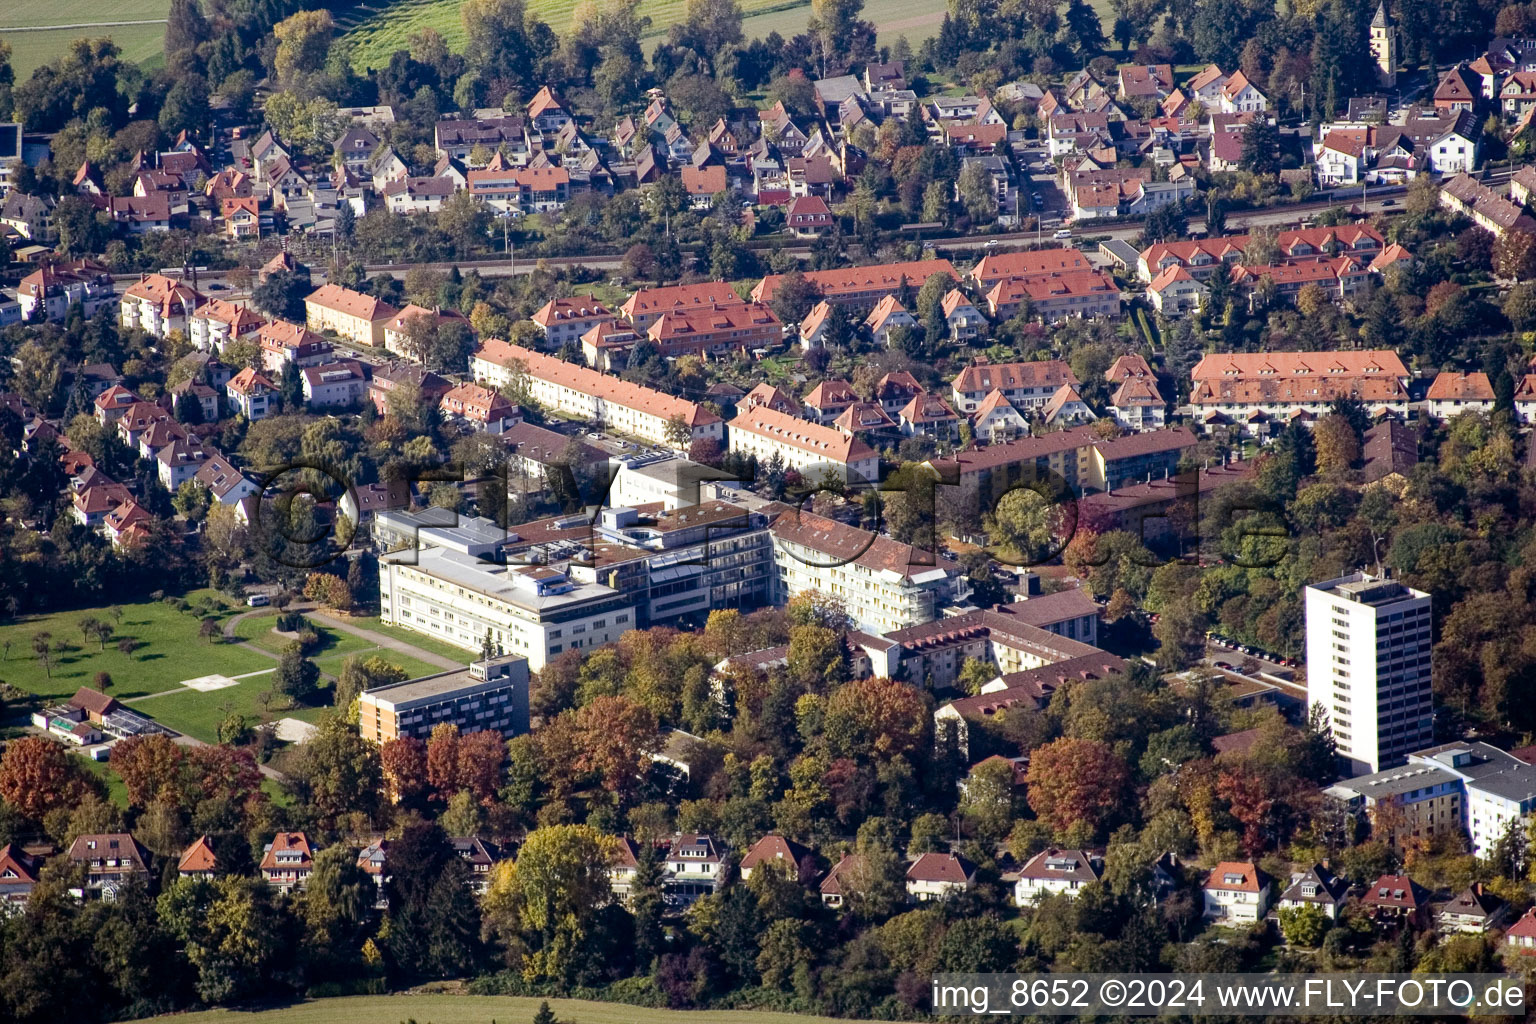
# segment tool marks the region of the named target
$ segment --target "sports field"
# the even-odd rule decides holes
[[[535,998],[413,994],[409,995],[346,997],[316,1000],[281,1009],[256,1012],[216,1010],[152,1019],[178,1024],[393,1024],[413,1019],[424,1024],[519,1024],[531,1020],[541,1001]],[[577,1024],[850,1024],[841,1019],[759,1011],[683,1011],[645,1008],[580,1000],[550,999],[550,1006],[559,1021]]]
[[[75,39],[85,37],[110,37],[117,43],[126,59],[143,62],[160,54],[163,47],[164,25],[160,23],[166,17],[170,0],[121,0],[108,4],[86,0],[11,0],[0,4],[0,38],[12,47],[12,65],[17,81],[26,80],[35,68],[58,56]],[[62,26],[41,31],[7,31],[38,26]],[[146,21],[157,22],[152,24],[107,24]]]

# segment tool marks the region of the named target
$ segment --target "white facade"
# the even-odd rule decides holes
[[[1208,885],[1203,889],[1204,899],[1203,916],[1208,920],[1220,923],[1239,925],[1256,923],[1264,917],[1269,907],[1270,886],[1266,884],[1256,893],[1218,883]]]
[[[380,565],[381,620],[441,639],[470,651],[480,651],[488,632],[501,651],[526,657],[534,672],[565,650],[595,648],[614,641],[635,626],[630,598],[602,585],[572,582],[565,574],[544,566],[497,565],[442,548],[403,552],[383,558]]]
[[[1340,755],[1348,760],[1352,774],[1372,773],[1403,762],[1409,754],[1432,743],[1431,654],[1431,596],[1397,582],[1358,573],[1308,586],[1305,593],[1308,703],[1324,707]]]
[[[1479,141],[1467,137],[1453,130],[1431,143],[1427,148],[1427,160],[1432,171],[1442,175],[1452,175],[1460,173],[1474,173],[1479,163]]]

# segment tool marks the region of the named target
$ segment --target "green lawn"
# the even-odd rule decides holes
[[[169,8],[169,0],[121,0],[105,7],[90,0],[11,0],[0,6],[0,39],[9,43],[13,51],[11,63],[18,83],[28,78],[34,69],[62,53],[74,39],[110,37],[118,44],[127,60],[143,62],[160,54],[163,47],[164,24],[106,26],[100,23],[165,19]],[[18,32],[8,30],[22,27],[56,25],[99,26]]]
[[[395,50],[405,48],[410,35],[424,27],[437,28],[452,49],[461,50],[465,40],[458,0],[364,0],[340,19],[357,45],[353,63],[360,69],[384,67]],[[903,33],[914,44],[936,33],[946,7],[945,0],[868,0],[861,16],[877,25],[881,43],[890,43]],[[774,30],[787,38],[804,31],[811,11],[810,0],[742,0],[746,38],[764,37]],[[664,37],[668,28],[683,19],[687,0],[652,0],[641,7],[641,14],[652,19],[646,38],[653,43]],[[528,0],[527,13],[539,16],[561,35],[569,30],[578,0]]]
[[[351,625],[383,634],[410,644],[428,652],[453,659],[462,664],[467,664],[471,652],[427,635],[393,625],[384,624],[376,617],[370,616],[366,617],[356,616],[347,620]],[[396,655],[392,652],[387,652],[392,660]]]
[[[413,994],[409,995],[344,997],[311,1001],[280,1009],[257,1012],[214,1010],[162,1018],[174,1024],[389,1024],[414,1018],[422,1024],[487,1024],[492,1021],[513,1024],[531,1019],[541,1001],[535,998]],[[592,1024],[811,1024],[849,1024],[834,1018],[763,1011],[683,1011],[645,1008],[580,1000],[550,999],[550,1005],[558,1020]]]
[[[173,689],[186,679],[211,674],[238,675],[272,666],[269,659],[236,646],[205,641],[198,636],[200,619],[159,602],[122,605],[122,620],[114,624],[116,637],[133,639],[142,645],[130,655],[120,653],[112,640],[102,649],[97,640],[83,638],[78,624],[89,616],[111,622],[105,607],[31,616],[0,626],[0,679],[46,698],[68,697],[81,685],[91,685],[96,672],[106,671],[113,679],[111,694],[120,700]],[[44,631],[68,647],[57,655],[51,671],[32,653],[33,638]],[[211,591],[199,590],[185,596],[191,605],[206,597],[228,602]],[[222,619],[233,613],[234,606],[224,602],[215,614]]]
[[[124,810],[128,808],[128,796],[126,787],[120,777],[110,766],[108,762],[98,762],[82,756],[80,760],[88,769],[91,773],[99,777],[107,786],[108,799]]]

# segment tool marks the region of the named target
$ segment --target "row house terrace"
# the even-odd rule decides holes
[[[1387,410],[1407,418],[1409,372],[1394,351],[1384,350],[1285,353],[1220,353],[1207,355],[1190,371],[1193,385],[1189,403],[1196,416],[1207,425],[1246,421],[1252,416],[1286,417],[1299,412],[1315,416],[1324,414],[1336,398],[1357,399],[1373,410]]]
[[[1198,280],[1204,280],[1224,264],[1229,267],[1243,261],[1252,239],[1250,235],[1232,235],[1188,241],[1155,243],[1140,253],[1136,269],[1140,280],[1150,282],[1171,266],[1183,266]],[[1364,223],[1283,231],[1275,236],[1275,247],[1281,260],[1313,258],[1318,256],[1351,255],[1367,262],[1386,247],[1385,238],[1373,227]]]
[[[640,289],[631,295],[619,309],[619,314],[637,331],[645,331],[664,314],[742,304],[742,300],[728,283],[721,281]],[[767,302],[754,296],[754,301]]]
[[[755,457],[764,464],[777,457],[786,468],[796,470],[810,482],[826,475],[845,484],[870,486],[879,480],[879,458],[877,453],[861,440],[832,426],[824,426],[761,406],[741,410],[729,424],[728,445],[730,451]]]
[[[692,354],[701,357],[724,357],[748,354],[777,345],[782,339],[782,324],[767,306],[754,302],[665,313],[647,328],[647,336],[667,359]]]
[[[984,357],[979,357],[961,372],[952,384],[953,405],[957,411],[968,414],[977,410],[981,402],[994,391],[1001,392],[1006,399],[1017,407],[1026,409],[1044,406],[1063,384],[1075,387],[1082,385],[1065,361],[1056,360],[1010,363],[992,363]]]
[[[590,295],[552,298],[529,317],[544,332],[544,346],[553,351],[568,342],[577,342],[594,326],[615,321],[615,315],[602,301]]]
[[[519,383],[534,401],[553,409],[656,444],[678,447],[679,441],[670,436],[672,423],[679,421],[687,428],[689,440],[679,446],[686,450],[694,440],[723,440],[723,420],[701,405],[497,339],[489,339],[473,356],[471,367],[475,378],[499,388]]]
[[[959,276],[947,258],[806,272],[803,277],[821,291],[825,300],[834,305],[870,310],[886,295],[899,292],[904,288],[919,289],[933,274],[943,274],[958,283]],[[752,301],[770,304],[784,275],[775,274],[766,276],[751,292]]]
[[[1371,277],[1369,269],[1346,255],[1330,259],[1316,258],[1265,266],[1236,265],[1231,270],[1231,281],[1249,292],[1250,304],[1255,304],[1266,286],[1266,280],[1272,283],[1275,295],[1286,301],[1293,301],[1302,289],[1310,285],[1316,285],[1335,301],[1354,295],[1366,286]]]
[[[499,209],[524,213],[542,213],[560,210],[571,196],[571,175],[565,168],[544,166],[513,169],[502,171],[488,169],[467,172],[467,188],[472,196]]]
[[[1000,280],[987,294],[986,299],[991,316],[996,321],[1008,320],[1028,309],[1031,316],[1048,323],[1074,318],[1117,317],[1121,314],[1121,293],[1112,276],[1104,271],[1086,270]]]

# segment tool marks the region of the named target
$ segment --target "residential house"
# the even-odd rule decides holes
[[[9,843],[0,848],[0,916],[27,902],[33,889],[38,884],[43,863],[42,858],[28,853],[16,843]]]
[[[972,887],[976,873],[976,867],[964,857],[954,853],[944,854],[929,852],[921,855],[907,868],[905,886],[909,899],[914,902],[922,902],[954,898]]]
[[[1048,323],[1074,318],[1117,317],[1121,309],[1121,294],[1112,277],[1105,271],[1076,271],[1047,275],[1000,280],[987,295],[988,308],[995,320],[1006,320],[1026,313],[1033,319]]]
[[[1076,387],[1081,384],[1065,361],[1057,360],[995,364],[983,357],[977,357],[956,378],[952,385],[954,407],[957,411],[968,414],[976,411],[982,401],[995,391],[999,391],[1011,403],[1022,409],[1044,406],[1064,383]]]
[[[35,319],[39,316],[50,321],[64,320],[71,306],[79,305],[87,318],[94,316],[102,306],[117,298],[111,271],[106,267],[87,260],[64,262],[47,261],[21,279],[15,292],[21,316],[25,320]]]
[[[1495,404],[1495,393],[1487,374],[1482,372],[1461,372],[1443,371],[1436,375],[1426,394],[1429,413],[1437,419],[1445,420],[1465,411],[1491,412]]]
[[[1347,882],[1333,874],[1325,862],[1314,865],[1306,871],[1293,874],[1290,884],[1281,895],[1278,904],[1279,908],[1297,908],[1307,906],[1316,906],[1331,920],[1337,920],[1344,906],[1349,887]]]
[[[253,368],[247,367],[233,377],[225,386],[226,395],[235,411],[252,422],[262,419],[276,411],[276,398],[277,390],[272,381]]]
[[[554,212],[563,208],[571,194],[571,174],[563,167],[532,166],[523,168],[470,170],[467,174],[467,189],[472,196],[500,210],[524,214]]]
[[[791,201],[786,214],[786,223],[791,232],[798,237],[815,237],[832,227],[833,221],[832,215],[825,201],[820,196],[802,196]]]
[[[516,375],[528,389],[531,399],[545,407],[610,427],[651,442],[687,449],[693,441],[707,439],[721,440],[724,433],[722,420],[701,405],[493,338],[484,342],[471,361],[474,378],[500,388],[510,384]],[[677,421],[687,430],[686,441],[677,435]]]
[[[75,838],[67,853],[67,858],[72,866],[85,868],[85,880],[83,889],[71,890],[77,897],[90,893],[109,899],[113,897],[120,886],[134,879],[147,884],[150,878],[148,851],[129,833],[83,834]]]
[[[1250,81],[1242,71],[1238,70],[1231,75],[1222,88],[1219,106],[1223,113],[1246,113],[1268,111],[1268,98]]]
[[[1217,65],[1211,64],[1194,76],[1187,85],[1185,90],[1193,100],[1200,103],[1209,110],[1219,109],[1222,95],[1229,76]]]
[[[1505,932],[1505,944],[1510,947],[1522,953],[1530,953],[1536,950],[1536,906],[1527,911],[1519,920]]]
[[[447,421],[463,424],[475,430],[494,435],[501,435],[510,427],[521,421],[521,413],[517,406],[499,392],[471,383],[463,383],[446,392],[440,400],[440,408]]]
[[[1029,421],[1001,390],[993,390],[974,409],[970,415],[972,434],[977,440],[992,444],[998,444],[1029,434]]]
[[[809,849],[793,841],[778,835],[766,835],[751,846],[743,856],[736,869],[743,881],[749,880],[753,872],[761,868],[776,870],[788,878],[799,879],[806,877],[801,864],[808,864],[813,855]]]
[[[890,347],[891,332],[898,327],[915,328],[918,322],[901,304],[894,294],[888,294],[878,302],[874,309],[864,321],[864,325],[870,332],[872,339],[881,347]]]
[[[822,291],[825,300],[835,305],[872,309],[885,295],[899,292],[905,287],[919,289],[933,274],[943,274],[956,281],[960,279],[948,259],[935,259],[909,262],[805,272],[804,277]],[[751,299],[762,303],[771,303],[783,275],[771,273],[752,290]]]
[[[331,331],[355,344],[382,347],[384,342],[384,331],[389,322],[398,313],[393,307],[379,299],[332,284],[325,284],[305,299],[307,327],[316,331]]]
[[[907,436],[926,435],[939,440],[953,442],[959,438],[960,419],[941,396],[925,392],[913,397],[898,413],[898,424],[902,433]]]
[[[1434,92],[1433,103],[1436,111],[1442,113],[1473,113],[1481,93],[1481,83],[1465,64],[1459,64],[1444,72]]]
[[[1147,287],[1147,298],[1155,310],[1162,315],[1172,318],[1200,310],[1209,292],[1209,286],[1197,279],[1185,266],[1173,265],[1160,272]]]
[[[948,327],[950,340],[962,344],[970,344],[980,337],[986,324],[986,319],[959,288],[952,288],[945,295],[941,304],[941,309]]]
[[[803,401],[804,410],[813,422],[824,423],[831,423],[849,407],[860,400],[860,397],[847,382],[836,380],[828,380],[820,383],[807,394]]]
[[[257,485],[237,469],[223,456],[215,452],[210,452],[208,457],[199,467],[195,477],[199,484],[207,488],[215,501],[228,505],[235,505],[245,498],[257,493],[259,489]]]
[[[1411,930],[1420,931],[1427,929],[1431,925],[1430,908],[1431,894],[1407,875],[1390,874],[1382,876],[1368,886],[1361,900],[1361,905],[1379,928],[1395,930],[1405,926]]]
[[[333,362],[301,369],[300,374],[305,402],[311,408],[343,407],[356,405],[365,399],[367,388],[367,375],[364,365],[354,360],[340,360]]]
[[[244,305],[221,299],[211,299],[195,309],[190,322],[189,337],[195,347],[203,351],[216,351],[222,353],[226,345],[232,341],[244,339],[258,331],[265,322],[263,318]]]
[[[285,892],[304,887],[312,873],[314,848],[303,831],[277,833],[272,842],[266,844],[258,870],[267,883]]]
[[[1111,399],[1108,412],[1123,427],[1137,431],[1162,428],[1166,421],[1166,404],[1157,387],[1155,375],[1144,358],[1138,355],[1124,355],[1119,357],[1106,374],[1109,383],[1118,385]]]
[[[854,886],[854,881],[863,863],[861,855],[844,853],[841,859],[831,868],[819,887],[822,903],[826,906],[834,908],[842,908],[850,897],[857,892]],[[1536,923],[1533,923],[1531,931],[1533,938],[1531,945],[1536,948]],[[1536,919],[1536,908],[1527,915]]]
[[[191,843],[182,853],[178,863],[178,875],[183,878],[190,877],[212,879],[219,870],[219,862],[210,838],[207,834],[203,834]]]
[[[1269,906],[1272,886],[1270,878],[1252,862],[1219,862],[1208,874],[1202,888],[1204,896],[1204,918],[1218,923],[1237,926],[1256,924],[1264,918]]]
[[[393,361],[388,363],[375,365],[369,384],[369,395],[377,413],[382,416],[390,411],[390,394],[399,389],[412,398],[434,405],[453,386],[447,380],[415,363],[400,361]]]
[[[641,289],[632,294],[620,308],[618,313],[638,331],[646,331],[663,313],[695,308],[705,308],[729,305],[744,302],[727,282],[716,282]],[[770,300],[754,299],[765,303]]]
[[[808,351],[823,347],[834,317],[838,314],[828,302],[822,300],[815,304],[798,326],[797,332],[802,349]]]
[[[752,455],[764,464],[777,455],[787,469],[795,469],[811,481],[826,475],[843,483],[870,485],[878,480],[878,454],[865,443],[832,427],[820,425],[762,407],[740,410],[730,423],[728,449],[741,455]]]
[[[671,359],[689,354],[703,358],[753,354],[754,350],[776,347],[782,340],[782,324],[767,306],[755,303],[736,303],[715,307],[684,309],[664,314],[647,328],[646,335],[657,347],[664,358]]]
[[[122,327],[138,328],[155,337],[164,338],[174,329],[189,333],[190,323],[197,309],[206,303],[206,298],[186,283],[160,274],[149,274],[142,277],[123,292],[120,302]]]
[[[1071,385],[1063,384],[1046,404],[1040,410],[1042,422],[1048,427],[1068,425],[1094,419],[1096,415]]]
[[[1481,882],[1476,882],[1450,900],[1434,907],[1434,921],[1436,929],[1443,933],[1483,934],[1502,925],[1507,917],[1510,906],[1497,896],[1487,891]]]
[[[1102,876],[1104,864],[1102,851],[1083,849],[1062,849],[1051,847],[1037,853],[1024,864],[1014,888],[1015,903],[1022,908],[1051,896],[1061,894],[1072,900],[1076,900],[1084,886],[1099,881]]]
[[[715,893],[720,883],[722,860],[716,843],[710,836],[690,833],[674,836],[664,860],[664,899],[669,906],[680,908],[688,907],[700,897]]]
[[[288,363],[292,363],[301,369],[320,365],[331,360],[334,353],[333,346],[326,339],[305,327],[282,320],[274,320],[260,326],[256,333],[256,341],[261,350],[263,370],[275,374],[281,373]]]
[[[29,195],[13,189],[6,194],[4,200],[0,205],[0,223],[10,228],[28,241],[43,242],[52,236],[52,215],[55,203],[51,197]]]

